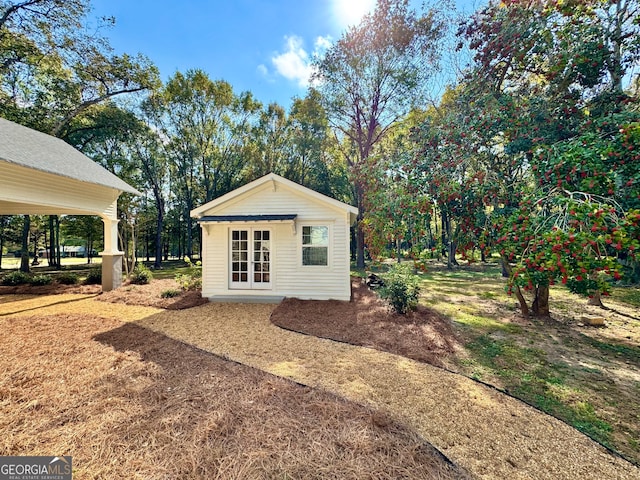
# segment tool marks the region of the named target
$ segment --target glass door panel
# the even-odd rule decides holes
[[[231,230],[230,261],[230,287],[248,289],[271,289],[271,231],[259,229],[248,230]]]

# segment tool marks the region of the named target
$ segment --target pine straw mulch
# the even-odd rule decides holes
[[[450,320],[433,310],[420,305],[416,311],[403,315],[391,311],[387,303],[365,285],[361,278],[351,277],[352,298],[350,302],[332,300],[328,301],[303,300],[288,298],[281,302],[272,313],[271,320],[277,326],[297,332],[385,351],[441,367],[446,366],[448,356],[463,348],[462,343],[455,333]]]
[[[171,310],[181,310],[208,303],[208,299],[201,296],[201,290],[196,290],[182,291],[176,281],[172,279],[153,279],[149,284],[143,285],[138,285],[125,282],[120,288],[107,292],[103,292],[97,299],[102,301],[114,303],[122,303],[128,305],[134,305],[147,306]],[[161,294],[167,290],[180,291],[179,295],[171,298],[162,298]]]
[[[0,285],[0,295],[11,295],[15,294],[30,295],[51,295],[74,294],[97,294],[101,292],[101,285],[65,285],[54,282],[53,284],[37,286],[27,284],[14,286],[6,286]]]
[[[7,286],[0,286],[0,295],[11,295],[15,294],[32,295],[98,294],[96,298],[101,301],[131,305],[147,306],[171,310],[181,310],[208,303],[208,299],[202,298],[200,290],[182,291],[176,281],[172,279],[153,280],[147,285],[138,285],[125,281],[120,288],[104,293],[100,285],[65,285],[55,282],[49,285],[37,286],[29,285]],[[169,289],[179,292],[177,296],[170,298],[162,298],[161,294]]]
[[[221,358],[135,324],[91,314],[66,313],[31,315],[5,313],[0,319],[3,334],[0,338],[0,432],[0,455],[73,455],[75,478],[201,478],[214,479],[323,478],[438,479],[471,478],[449,462],[430,445],[389,418],[360,405]]]

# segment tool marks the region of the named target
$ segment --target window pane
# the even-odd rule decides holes
[[[240,231],[240,239],[243,240],[247,240],[248,238],[248,231],[244,230],[245,231]]]
[[[324,226],[303,226],[302,241],[303,245],[328,245],[328,227]]]
[[[242,273],[241,276],[241,280],[242,282],[246,282],[248,281],[248,277],[247,273]]]
[[[303,265],[320,265],[324,266],[328,265],[328,247],[303,247],[302,253],[303,255],[302,261]]]
[[[268,231],[263,231],[263,240],[269,240],[270,238],[270,231],[266,230]]]

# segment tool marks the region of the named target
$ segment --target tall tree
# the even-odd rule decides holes
[[[437,66],[438,41],[442,34],[443,26],[434,9],[420,15],[410,8],[408,0],[378,0],[374,13],[365,16],[359,25],[348,30],[316,63],[317,71],[315,76],[330,120],[338,135],[345,138],[348,144],[343,150],[352,177],[355,201],[359,211],[357,230],[357,253],[356,258],[358,267],[364,267],[364,232],[362,222],[365,215],[366,175],[369,170],[368,162],[376,145],[414,106],[423,103],[426,93],[427,81]]]
[[[614,261],[622,248],[636,249],[636,220],[638,164],[635,160],[638,119],[633,107],[635,100],[624,89],[624,77],[639,58],[638,40],[639,6],[637,0],[599,0],[558,2],[541,0],[512,0],[508,2],[493,2],[478,12],[462,30],[475,54],[475,66],[466,80],[476,97],[479,114],[471,132],[484,139],[485,149],[501,152],[503,159],[524,167],[533,181],[519,184],[521,201],[511,212],[496,210],[493,226],[499,233],[499,250],[511,272],[510,283],[519,299],[523,314],[549,315],[549,285],[560,280],[576,292],[591,295],[599,304],[599,295],[607,291],[608,282],[620,275],[618,263]],[[529,308],[520,290],[521,286],[534,294]]]
[[[90,116],[92,108],[119,95],[135,93],[157,86],[159,81],[157,68],[144,56],[114,55],[108,41],[95,30],[90,34],[86,16],[90,9],[89,0],[27,0],[22,2],[0,1],[0,115],[71,142],[70,137],[74,132],[72,125],[82,121],[82,116]],[[114,18],[104,18],[103,24],[113,23]],[[23,267],[28,269],[28,262],[23,262]],[[83,129],[92,128],[90,122]]]
[[[186,226],[186,237],[185,254],[192,255],[194,227],[190,212],[198,202],[208,201],[226,192],[226,188],[234,188],[243,166],[242,143],[248,136],[252,117],[260,106],[249,93],[236,96],[230,84],[221,80],[213,81],[202,70],[191,70],[184,74],[177,72],[164,86],[153,94],[145,103],[144,111],[154,129],[161,133],[163,140],[161,144],[170,163],[171,175],[176,185],[175,194],[183,209],[182,217]]]

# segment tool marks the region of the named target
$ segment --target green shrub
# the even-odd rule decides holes
[[[29,284],[31,279],[29,275],[23,272],[19,271],[15,271],[10,273],[9,273],[3,277],[1,283],[6,286],[13,286]]]
[[[143,263],[138,263],[134,269],[131,276],[130,281],[131,283],[139,285],[144,285],[149,283],[153,278],[153,274],[150,269],[148,269]]]
[[[161,293],[161,298],[173,298],[178,296],[182,293],[181,292],[180,290],[172,289],[168,289],[162,292]]]
[[[102,270],[100,266],[96,266],[98,267],[93,267],[89,272],[86,278],[84,283],[88,285],[97,284],[101,284],[102,282]]]
[[[177,274],[175,278],[176,281],[180,286],[183,290],[196,290],[202,287],[202,269],[200,261],[193,263],[189,257],[185,257],[185,261],[189,268],[188,273],[181,274]]]
[[[57,282],[64,285],[74,285],[79,283],[79,276],[76,274],[72,272],[66,272],[59,274],[56,278]]]
[[[420,278],[414,274],[412,265],[408,263],[402,264],[394,264],[387,273],[380,275],[383,277],[385,284],[380,290],[380,296],[388,301],[394,310],[401,314],[405,314],[409,311],[417,308],[420,289]]]
[[[53,281],[51,276],[50,275],[42,274],[32,276],[29,283],[35,286],[39,286],[50,285]]]

